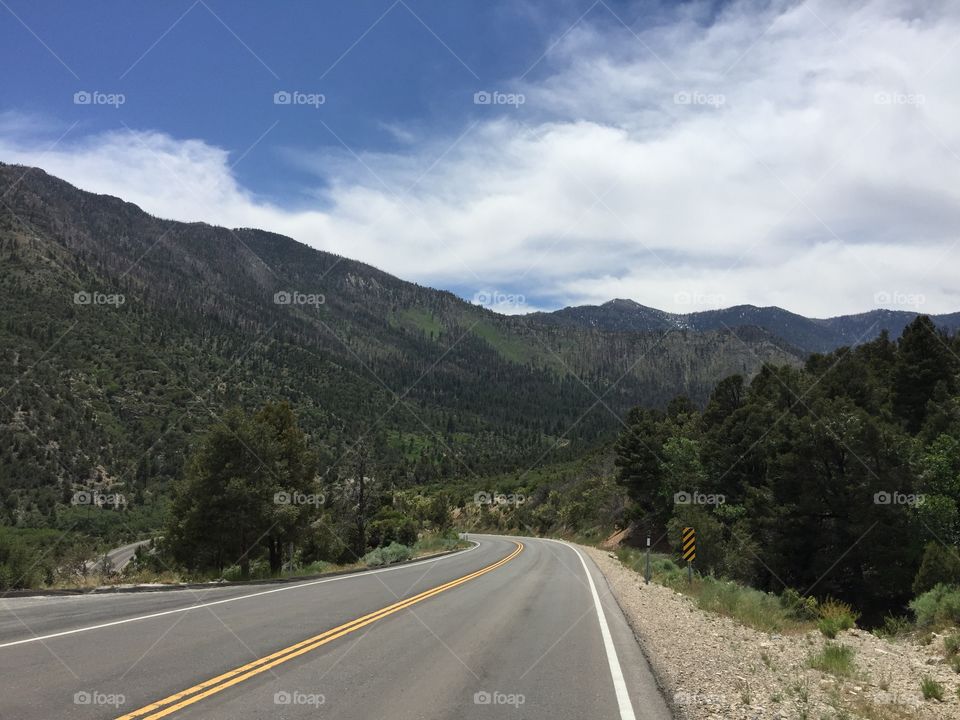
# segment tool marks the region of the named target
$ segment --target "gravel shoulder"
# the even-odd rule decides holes
[[[623,566],[609,551],[581,546],[598,565],[643,647],[677,718],[684,720],[739,720],[786,719],[835,720],[862,718],[866,720],[923,720],[960,719],[960,677],[945,661],[942,636],[935,636],[927,646],[910,639],[884,640],[862,630],[843,631],[834,641],[854,649],[854,673],[844,679],[809,667],[809,657],[821,650],[827,640],[817,631],[786,635],[768,634],[743,625],[730,618],[703,611],[689,598],[655,582],[645,586],[641,575]],[[920,688],[924,677],[932,678],[943,686],[943,701],[924,700]]]

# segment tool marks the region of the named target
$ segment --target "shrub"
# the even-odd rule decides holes
[[[819,616],[818,627],[825,636],[832,639],[842,630],[848,630],[853,628],[859,616],[854,612],[849,604],[832,599],[828,599],[819,605]]]
[[[960,624],[960,587],[938,584],[932,589],[924,593],[912,601],[909,606],[916,616],[918,625],[925,627],[940,625],[953,625]]]
[[[808,663],[811,668],[840,677],[848,677],[852,675],[855,669],[853,660],[855,652],[853,648],[840,644],[827,642],[820,652],[810,657]]]
[[[460,539],[458,534],[454,532],[441,535],[426,535],[415,542],[413,546],[414,550],[419,553],[428,552],[440,552],[447,551],[469,546],[470,544]]]
[[[960,585],[960,553],[957,548],[944,546],[936,542],[931,542],[926,546],[921,564],[913,582],[913,594],[918,596],[931,590],[939,584]]]
[[[407,560],[412,557],[412,548],[395,542],[385,547],[378,548],[369,552],[363,557],[362,562],[366,565],[371,567],[387,565]]]
[[[819,616],[819,607],[816,598],[809,596],[804,596],[792,588],[787,588],[780,594],[780,601],[784,608],[792,615],[800,620],[813,620]]]
[[[334,564],[324,561],[315,561],[306,565],[305,565],[298,570],[297,574],[304,575],[309,575],[325,573],[335,568]]]
[[[699,607],[705,610],[728,616],[754,628],[770,632],[782,630],[789,625],[791,620],[776,596],[729,581],[722,581],[709,577],[699,579],[694,591]]]
[[[390,508],[384,508],[377,514],[368,526],[368,541],[375,546],[385,546],[395,542],[402,545],[411,545],[417,541],[417,527],[412,519]]]
[[[935,699],[942,702],[943,698],[943,685],[928,676],[922,679],[921,684],[921,689],[923,697],[926,700]]]
[[[909,618],[902,616],[895,616],[889,615],[884,618],[883,625],[873,631],[877,637],[886,638],[895,638],[912,630],[912,623]]]
[[[960,633],[954,633],[944,638],[944,645],[945,651],[948,657],[956,656],[960,650]]]
[[[950,665],[954,672],[960,674],[960,655],[956,655],[950,658]]]
[[[824,636],[830,639],[834,639],[840,631],[842,629],[837,620],[830,618],[821,618],[817,624],[819,630]]]
[[[240,566],[236,564],[225,569],[221,576],[223,580],[230,581],[267,579],[272,576],[268,562],[261,559],[257,559],[250,562],[249,576],[245,579],[242,575]]]

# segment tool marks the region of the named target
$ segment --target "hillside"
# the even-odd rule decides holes
[[[679,328],[705,332],[751,326],[762,328],[806,353],[827,352],[843,346],[853,346],[874,340],[884,329],[893,337],[898,337],[907,325],[917,317],[917,312],[880,309],[860,314],[820,319],[808,318],[777,307],[759,307],[748,305],[684,314],[675,314],[642,305],[631,300],[616,299],[598,306],[569,307],[550,313],[535,313],[537,321],[565,327],[584,327],[621,332],[637,332],[660,331]],[[939,328],[951,332],[960,329],[960,312],[931,316]]]
[[[331,474],[358,438],[366,436],[400,483],[455,480],[472,474],[531,466],[543,457],[570,458],[613,435],[625,410],[634,405],[659,406],[680,392],[702,403],[718,380],[734,372],[751,375],[765,362],[798,364],[800,353],[757,327],[701,333],[682,330],[620,333],[500,316],[439,291],[404,282],[377,269],[262,230],[225,228],[160,220],[119,199],[84,192],[37,169],[0,165],[0,277],[2,282],[0,380],[0,493],[6,500],[2,518],[38,526],[78,487],[121,488],[132,505],[155,499],[182,470],[183,457],[196,436],[233,404],[254,409],[270,398],[290,400],[321,457],[321,467]]]

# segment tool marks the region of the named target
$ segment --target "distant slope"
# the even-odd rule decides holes
[[[271,232],[160,220],[119,199],[84,192],[39,170],[0,164],[0,465],[0,497],[10,498],[3,512],[8,519],[47,514],[78,487],[122,488],[134,503],[153,497],[179,476],[190,445],[231,404],[255,407],[271,397],[292,402],[329,472],[338,472],[357,438],[367,437],[397,482],[452,481],[475,473],[528,468],[544,458],[572,457],[617,432],[620,414],[635,404],[661,405],[680,392],[702,403],[717,380],[732,373],[754,374],[763,362],[800,363],[801,353],[764,330],[617,332],[497,315],[445,293],[406,282],[365,264],[320,251]],[[307,304],[276,302],[293,297]]]
[[[702,332],[751,326],[762,328],[804,352],[826,352],[840,347],[860,344],[875,339],[884,329],[897,338],[918,313],[909,311],[876,310],[856,315],[840,316],[827,319],[811,319],[776,307],[736,306],[730,308],[686,314],[674,314],[644,306],[631,300],[616,299],[599,306],[568,307],[551,313],[536,313],[530,316],[538,322],[551,323],[565,327],[584,327],[621,332],[644,332],[674,328],[683,328]],[[932,317],[937,325],[952,332],[960,328],[960,312]]]

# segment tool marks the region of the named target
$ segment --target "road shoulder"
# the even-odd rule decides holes
[[[689,598],[655,582],[645,586],[641,575],[625,567],[607,551],[579,546],[599,567],[639,642],[676,717],[685,720],[784,720],[788,718],[878,718],[884,720],[942,720],[960,717],[960,699],[956,694],[957,676],[944,662],[936,641],[927,646],[883,640],[863,630],[844,631],[837,641],[854,649],[857,671],[851,678],[838,678],[808,667],[808,657],[823,647],[825,640],[817,631],[787,636],[766,633],[742,625],[729,618],[702,611]],[[920,692],[920,678],[933,677],[947,689],[943,702],[923,701]]]

